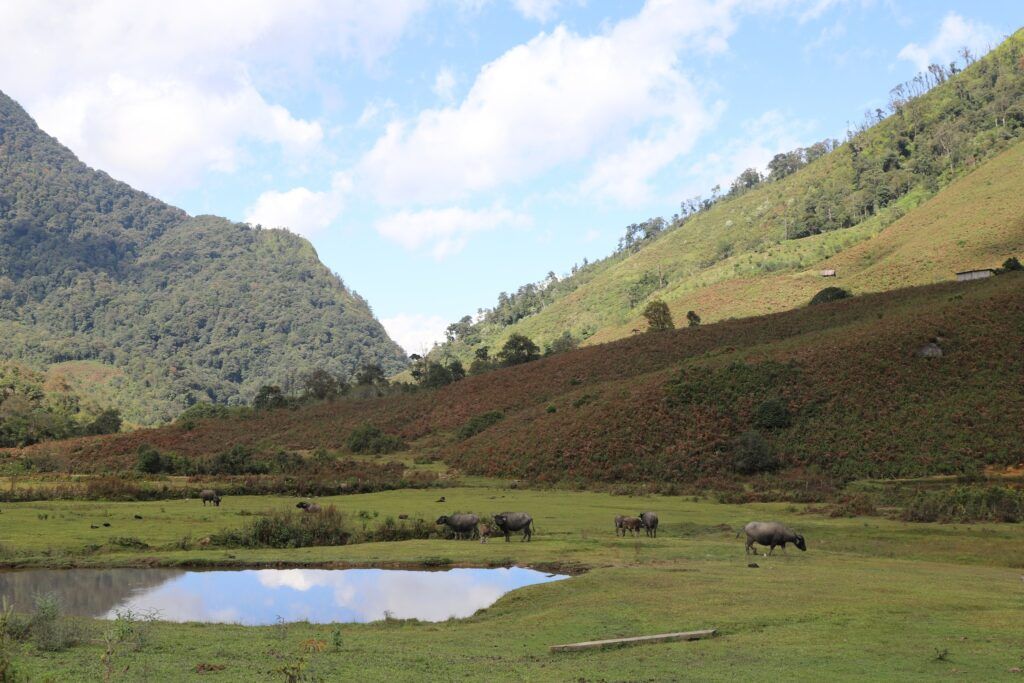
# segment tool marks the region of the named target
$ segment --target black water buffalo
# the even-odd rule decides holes
[[[201,491],[198,496],[202,501],[205,508],[208,501],[219,507],[221,499],[214,490],[207,489]]]
[[[308,501],[303,501],[296,504],[296,507],[302,510],[307,513],[317,513],[321,511],[321,506],[316,503],[306,502]]]
[[[524,531],[522,541],[529,541],[532,539],[533,527],[533,521],[531,516],[524,512],[503,512],[493,516],[495,526],[504,534],[506,542],[510,541],[510,532]]]
[[[628,530],[633,536],[638,535],[643,524],[639,518],[631,517],[624,517],[621,522],[622,532],[623,538],[625,535]]]
[[[479,521],[479,517],[474,514],[458,513],[451,515],[442,515],[436,520],[436,524],[440,525],[444,525],[451,529],[456,538],[472,538],[476,532]]]
[[[639,518],[642,526],[646,531],[648,537],[656,537],[659,520],[656,514],[648,511],[640,513]]]
[[[770,547],[769,554],[770,556],[776,546],[781,546],[785,552],[786,543],[792,543],[802,551],[807,551],[804,537],[778,522],[759,522],[755,521],[747,524],[743,530],[746,534],[745,554],[751,553],[753,544],[757,543],[761,545]]]
[[[616,536],[625,535],[625,531],[623,527],[623,523],[626,517],[622,515],[617,515],[614,519],[615,526]]]

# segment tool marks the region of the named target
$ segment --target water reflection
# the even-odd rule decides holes
[[[447,571],[419,571],[364,569],[337,570],[305,569],[188,572],[150,569],[66,570],[35,570],[0,573],[0,593],[22,609],[31,604],[33,593],[56,592],[68,614],[112,618],[118,610],[157,611],[161,619],[172,621],[193,621],[258,625],[272,624],[281,619],[288,621],[307,620],[314,623],[375,621],[389,616],[434,621],[465,617],[494,603],[502,594],[520,587],[568,578],[516,567],[493,569],[454,569]]]

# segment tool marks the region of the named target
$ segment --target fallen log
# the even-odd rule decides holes
[[[680,641],[690,641],[714,636],[718,629],[708,629],[695,631],[667,633],[652,635],[583,642],[549,646],[551,652],[565,652],[600,648],[618,645],[628,645],[650,643]]]

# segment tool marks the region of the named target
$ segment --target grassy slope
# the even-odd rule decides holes
[[[1013,378],[1024,374],[1023,274],[1010,273],[982,282],[944,284],[857,297],[836,303],[664,333],[641,335],[470,378],[444,389],[365,400],[345,400],[222,420],[202,421],[193,429],[175,426],[105,437],[53,442],[6,454],[14,458],[51,453],[79,471],[130,468],[141,443],[188,456],[209,456],[240,442],[269,453],[279,448],[306,450],[320,447],[343,450],[352,428],[367,421],[414,442],[413,453],[436,453],[468,472],[546,480],[566,479],[620,481],[690,482],[723,469],[732,438],[749,427],[752,410],[766,397],[782,395],[794,415],[793,427],[765,435],[787,465],[813,465],[842,476],[908,476],[957,471],[974,461],[1006,465],[1019,463],[1024,396]],[[794,370],[776,386],[741,387],[735,399],[731,364],[741,362],[761,368],[766,361],[794,364]],[[684,367],[688,381],[707,381],[703,405],[674,407],[666,403],[666,385]],[[488,410],[503,410],[506,418],[466,441],[456,441],[453,433],[469,419]],[[914,357],[914,351],[936,334],[944,338],[945,357],[937,361]]]
[[[300,624],[257,628],[214,625],[157,625],[143,651],[117,654],[118,670],[129,667],[119,680],[199,680],[193,669],[201,662],[226,665],[216,680],[284,680],[273,671],[304,658],[309,671],[332,681],[354,677],[363,680],[744,680],[756,678],[865,680],[996,680],[1021,663],[1019,549],[1024,528],[1019,525],[915,525],[876,519],[828,519],[781,505],[718,505],[681,498],[611,496],[606,494],[527,491],[485,486],[434,491],[403,491],[325,499],[345,510],[432,517],[440,507],[491,512],[501,509],[529,509],[539,531],[533,543],[426,541],[283,550],[161,550],[81,553],[86,542],[102,543],[107,535],[130,535],[156,546],[246,521],[238,512],[291,507],[295,500],[283,498],[228,498],[219,509],[203,509],[196,500],[143,503],[41,503],[4,505],[2,541],[8,558],[47,565],[166,565],[258,562],[363,564],[414,563],[445,558],[453,564],[584,564],[590,571],[569,581],[516,591],[469,619],[438,624],[397,622],[342,626],[342,651],[330,648],[332,626]],[[101,679],[102,641],[97,638],[61,653],[38,653],[28,645],[17,647],[15,661],[35,679]],[[746,557],[732,530],[753,517],[785,519],[807,535],[810,550],[767,559]],[[722,631],[715,640],[563,655],[548,654],[547,645],[591,639],[710,627]],[[616,539],[611,528],[612,515],[656,509],[663,521],[658,539]],[[301,645],[312,637],[327,641],[327,652],[308,654]],[[110,529],[88,530],[89,522],[110,521]],[[439,492],[447,495],[449,505],[433,503]],[[106,627],[91,621],[93,634]],[[945,662],[934,658],[947,649]],[[754,558],[761,568],[746,568]]]
[[[631,309],[627,289],[646,272],[664,272],[669,286],[650,295],[668,302],[678,323],[688,310],[695,310],[707,321],[786,310],[802,304],[823,285],[817,271],[837,266],[843,282],[861,293],[945,281],[954,271],[974,267],[994,267],[1024,248],[1024,225],[1020,220],[1022,199],[1016,189],[1024,180],[1021,144],[997,160],[966,168],[968,176],[919,209],[915,208],[930,194],[919,185],[888,208],[853,227],[797,240],[785,240],[784,218],[791,200],[823,188],[847,186],[853,179],[850,144],[846,145],[778,182],[766,183],[740,196],[724,200],[626,258],[616,258],[582,283],[577,289],[508,328],[483,327],[481,344],[497,349],[512,332],[526,335],[545,345],[568,329],[578,336],[584,328],[598,331],[584,343],[601,343],[629,335],[632,329],[646,327],[640,315],[644,302]],[[960,110],[954,78],[913,102],[917,124],[928,130]],[[864,150],[889,144],[901,122],[891,116],[857,138]],[[1024,43],[1024,32],[1018,32],[997,50],[1001,55]],[[472,349],[458,343],[449,350],[467,361],[472,358]],[[906,218],[886,227],[900,216],[909,213]],[[987,140],[994,130],[977,136]],[[995,217],[1006,219],[1000,224],[993,223]],[[881,243],[872,239],[881,232]]]

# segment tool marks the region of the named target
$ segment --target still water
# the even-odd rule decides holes
[[[489,569],[459,568],[446,571],[418,571],[371,569],[273,569],[217,571],[190,571],[159,569],[95,569],[0,571],[0,595],[19,610],[30,611],[35,594],[56,594],[66,614],[112,619],[121,610],[155,614],[161,620],[180,622],[190,621],[258,625],[304,620],[316,623],[375,621],[387,617],[433,621],[466,617],[492,604],[505,593],[521,587],[569,578],[523,568],[516,567]]]

